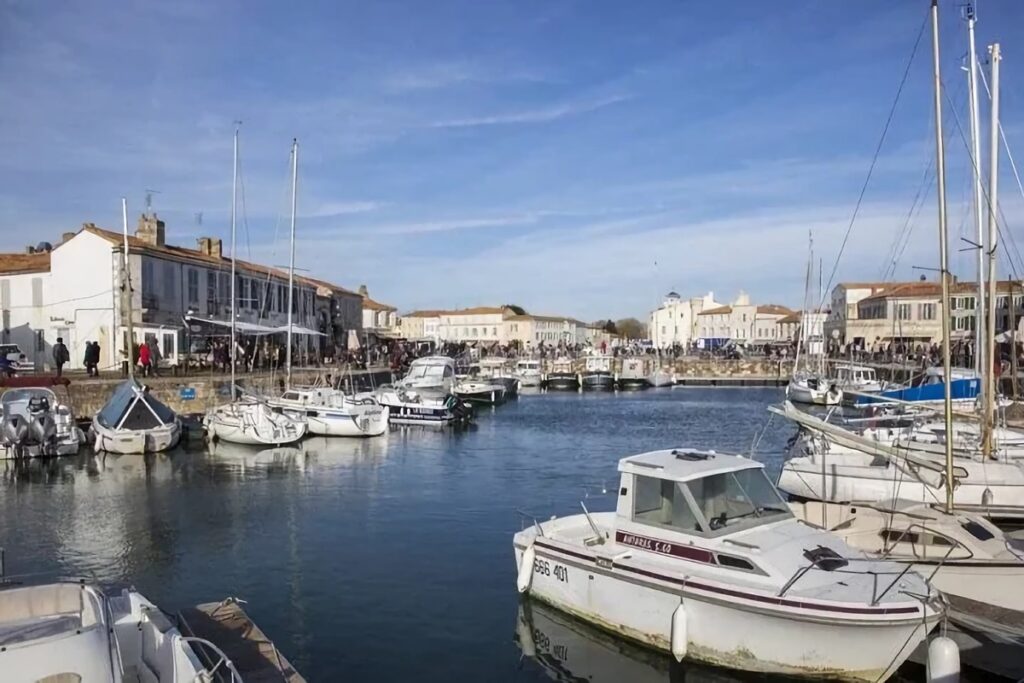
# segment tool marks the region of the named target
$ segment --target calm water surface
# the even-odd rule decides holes
[[[539,607],[521,609],[515,587],[512,534],[521,528],[520,510],[542,517],[578,512],[580,499],[592,510],[614,509],[618,458],[652,449],[685,445],[747,453],[760,436],[757,453],[775,472],[792,429],[764,410],[783,396],[777,389],[690,388],[615,395],[552,394],[528,396],[479,416],[477,426],[462,432],[408,428],[375,440],[311,439],[297,449],[254,450],[222,444],[208,452],[180,450],[158,457],[82,455],[16,468],[8,461],[0,489],[0,545],[7,549],[7,573],[54,572],[63,575],[92,576],[109,588],[132,584],[166,610],[232,595],[249,601],[246,609],[309,680],[390,681],[538,681],[571,676],[595,680],[724,680],[729,673],[701,668],[669,667],[667,659],[625,646]],[[528,632],[526,648],[535,657],[524,657],[519,643]]]

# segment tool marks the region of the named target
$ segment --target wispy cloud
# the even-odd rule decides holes
[[[519,124],[545,123],[592,112],[632,99],[631,95],[620,94],[585,100],[559,103],[539,108],[504,112],[495,114],[443,120],[429,124],[434,128],[459,128]]]
[[[313,218],[325,218],[367,213],[380,209],[384,204],[374,201],[328,201],[318,205],[312,210],[304,213],[305,216]]]

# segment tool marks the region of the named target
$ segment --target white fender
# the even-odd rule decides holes
[[[517,578],[517,588],[519,593],[524,593],[528,591],[532,583],[535,555],[536,555],[534,545],[531,543],[523,552]]]
[[[681,602],[672,615],[671,626],[671,651],[677,662],[681,662],[686,657],[688,645],[687,618],[684,605]]]
[[[930,683],[955,683],[959,680],[960,668],[960,658],[957,646],[953,640],[945,636],[937,636],[930,641],[928,647],[926,680]]]

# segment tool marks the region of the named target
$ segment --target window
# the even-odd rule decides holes
[[[277,284],[277,305],[276,309],[278,313],[286,313],[287,297],[286,287],[282,284]]]
[[[187,268],[187,286],[188,296],[187,300],[190,305],[198,305],[199,301],[199,271],[194,268]]]
[[[231,284],[230,275],[227,273],[220,273],[218,276],[218,287],[219,291],[218,298],[219,302],[230,302],[231,294]]]
[[[142,258],[142,294],[145,298],[153,296],[155,288],[155,275],[154,262],[148,258]]]
[[[918,305],[918,318],[921,320],[934,320],[936,315],[936,305],[933,303],[923,303]]]
[[[898,303],[900,304],[895,304],[894,309],[896,320],[911,320],[911,304],[907,303]]]
[[[638,522],[670,527],[687,532],[701,531],[700,525],[685,496],[683,484],[671,481],[635,475],[633,520]]]
[[[976,298],[973,296],[967,296],[962,298],[963,308],[967,310],[974,310],[976,303]]]
[[[791,515],[787,506],[762,470],[757,467],[702,478],[686,483],[699,511],[707,522],[712,533],[746,522],[762,523],[781,519]]]
[[[207,300],[206,305],[208,314],[216,311],[218,294],[217,289],[217,274],[213,272],[207,271],[206,276],[206,296]]]
[[[252,279],[250,282],[250,307],[254,310],[258,310],[260,307],[260,282],[256,279]]]

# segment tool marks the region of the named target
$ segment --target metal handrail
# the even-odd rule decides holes
[[[223,663],[231,674],[231,681],[234,683],[244,683],[243,679],[232,662],[222,650],[213,643],[208,640],[194,636],[189,636],[179,635],[180,640],[187,643],[197,643],[202,646],[209,647],[220,658],[214,666],[208,672],[214,675]]]

